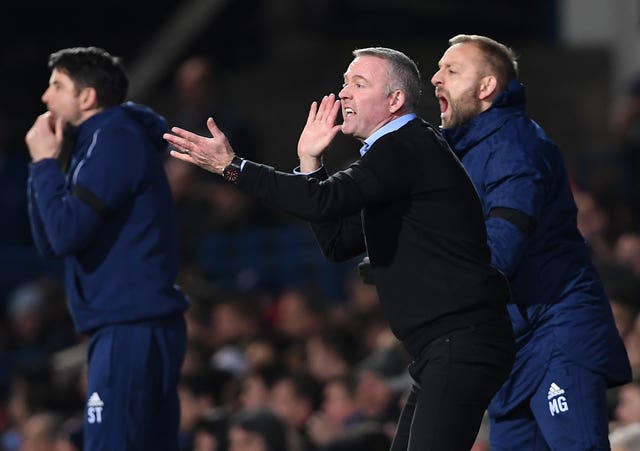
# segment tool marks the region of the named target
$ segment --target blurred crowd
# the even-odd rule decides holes
[[[264,245],[265,229],[288,236],[306,230],[306,225],[264,208],[219,178],[178,160],[167,158],[165,165],[174,196],[181,243],[182,267],[178,282],[192,302],[187,314],[188,347],[179,388],[181,407],[180,436],[182,451],[379,451],[388,450],[400,407],[411,383],[406,368],[409,358],[388,328],[379,308],[375,288],[360,281],[354,261],[333,274],[290,261],[292,253],[275,262],[276,269],[289,275],[274,282],[273,274],[245,271],[230,264],[238,251],[204,245],[229,239],[232,233],[255,232],[236,236],[250,260],[267,259],[288,241],[274,238],[272,247]],[[67,310],[58,265],[40,260],[32,249],[26,207],[27,151],[0,148],[0,235],[2,278],[0,289],[0,451],[81,451],[85,390],[85,358],[87,338],[75,333]],[[578,226],[591,247],[593,257],[607,290],[618,329],[624,340],[634,372],[634,381],[609,393],[612,448],[616,451],[640,450],[640,204],[640,115],[640,78],[632,84],[623,102],[614,108],[611,124],[611,148],[606,150],[616,172],[613,184],[590,183],[586,178],[574,178],[574,197],[579,210]],[[260,143],[250,124],[221,99],[222,82],[211,59],[195,56],[185,61],[176,72],[173,96],[160,102],[158,109],[173,124],[201,132],[207,116],[213,116],[241,156],[251,158],[260,156]],[[483,424],[473,451],[488,451],[488,427]],[[327,273],[339,278],[340,290],[327,289]],[[211,269],[228,266],[235,275],[228,280]],[[312,243],[311,251],[320,258],[320,249]],[[209,264],[203,264],[203,248]],[[251,254],[261,245],[261,254]],[[303,277],[314,270],[314,277]]]

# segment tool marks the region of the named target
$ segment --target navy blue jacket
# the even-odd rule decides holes
[[[28,185],[29,212],[33,237],[39,251],[48,258],[65,257],[65,284],[71,314],[78,332],[91,332],[104,325],[145,320],[184,312],[188,304],[183,294],[174,284],[178,268],[178,247],[173,215],[172,197],[162,163],[162,152],[167,148],[161,134],[167,129],[165,120],[146,107],[129,103],[107,109],[83,122],[78,128],[68,168],[63,173],[57,159],[44,159],[30,166]]]
[[[552,352],[560,352],[576,363],[606,376],[610,386],[629,381],[631,374],[625,349],[615,327],[610,307],[597,272],[592,264],[587,246],[577,227],[577,212],[561,152],[540,127],[524,114],[525,100],[524,87],[516,80],[511,80],[507,90],[498,96],[491,107],[463,126],[443,130],[443,134],[466,168],[482,200],[493,265],[508,277],[512,291],[512,300],[509,309],[518,345],[517,359],[510,378],[491,404],[495,414],[505,412],[519,403],[535,389],[544,373]],[[529,220],[522,222],[509,218],[510,212]],[[501,209],[508,214],[491,215]]]

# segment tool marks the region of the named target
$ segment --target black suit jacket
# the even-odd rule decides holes
[[[307,177],[279,172],[267,166],[247,162],[237,182],[240,188],[270,204],[311,222],[325,257],[334,261],[343,261],[368,251],[380,300],[391,329],[414,356],[431,340],[444,333],[469,325],[505,316],[509,291],[505,278],[490,266],[490,256],[481,204],[475,189],[464,168],[434,127],[418,118],[397,130],[378,139],[364,156],[349,167],[328,177],[324,170]]]

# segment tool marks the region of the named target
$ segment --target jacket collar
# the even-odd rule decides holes
[[[492,104],[490,108],[480,114],[467,123],[457,127],[448,129],[441,128],[442,134],[456,154],[461,158],[474,146],[501,127],[509,118],[515,115],[523,115],[525,106],[525,89],[523,84],[517,79],[513,79],[507,84],[507,89],[498,95]]]
[[[78,143],[84,142],[92,136],[96,129],[100,127],[113,116],[119,113],[120,107],[115,105],[114,107],[109,107],[95,114],[83,122],[77,127],[76,134],[76,139]]]

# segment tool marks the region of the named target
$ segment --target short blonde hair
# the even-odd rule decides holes
[[[500,89],[504,90],[510,80],[518,77],[519,70],[518,68],[517,57],[512,49],[486,36],[476,35],[459,34],[449,40],[450,46],[463,43],[470,43],[476,46],[483,54],[487,65],[497,78]]]

